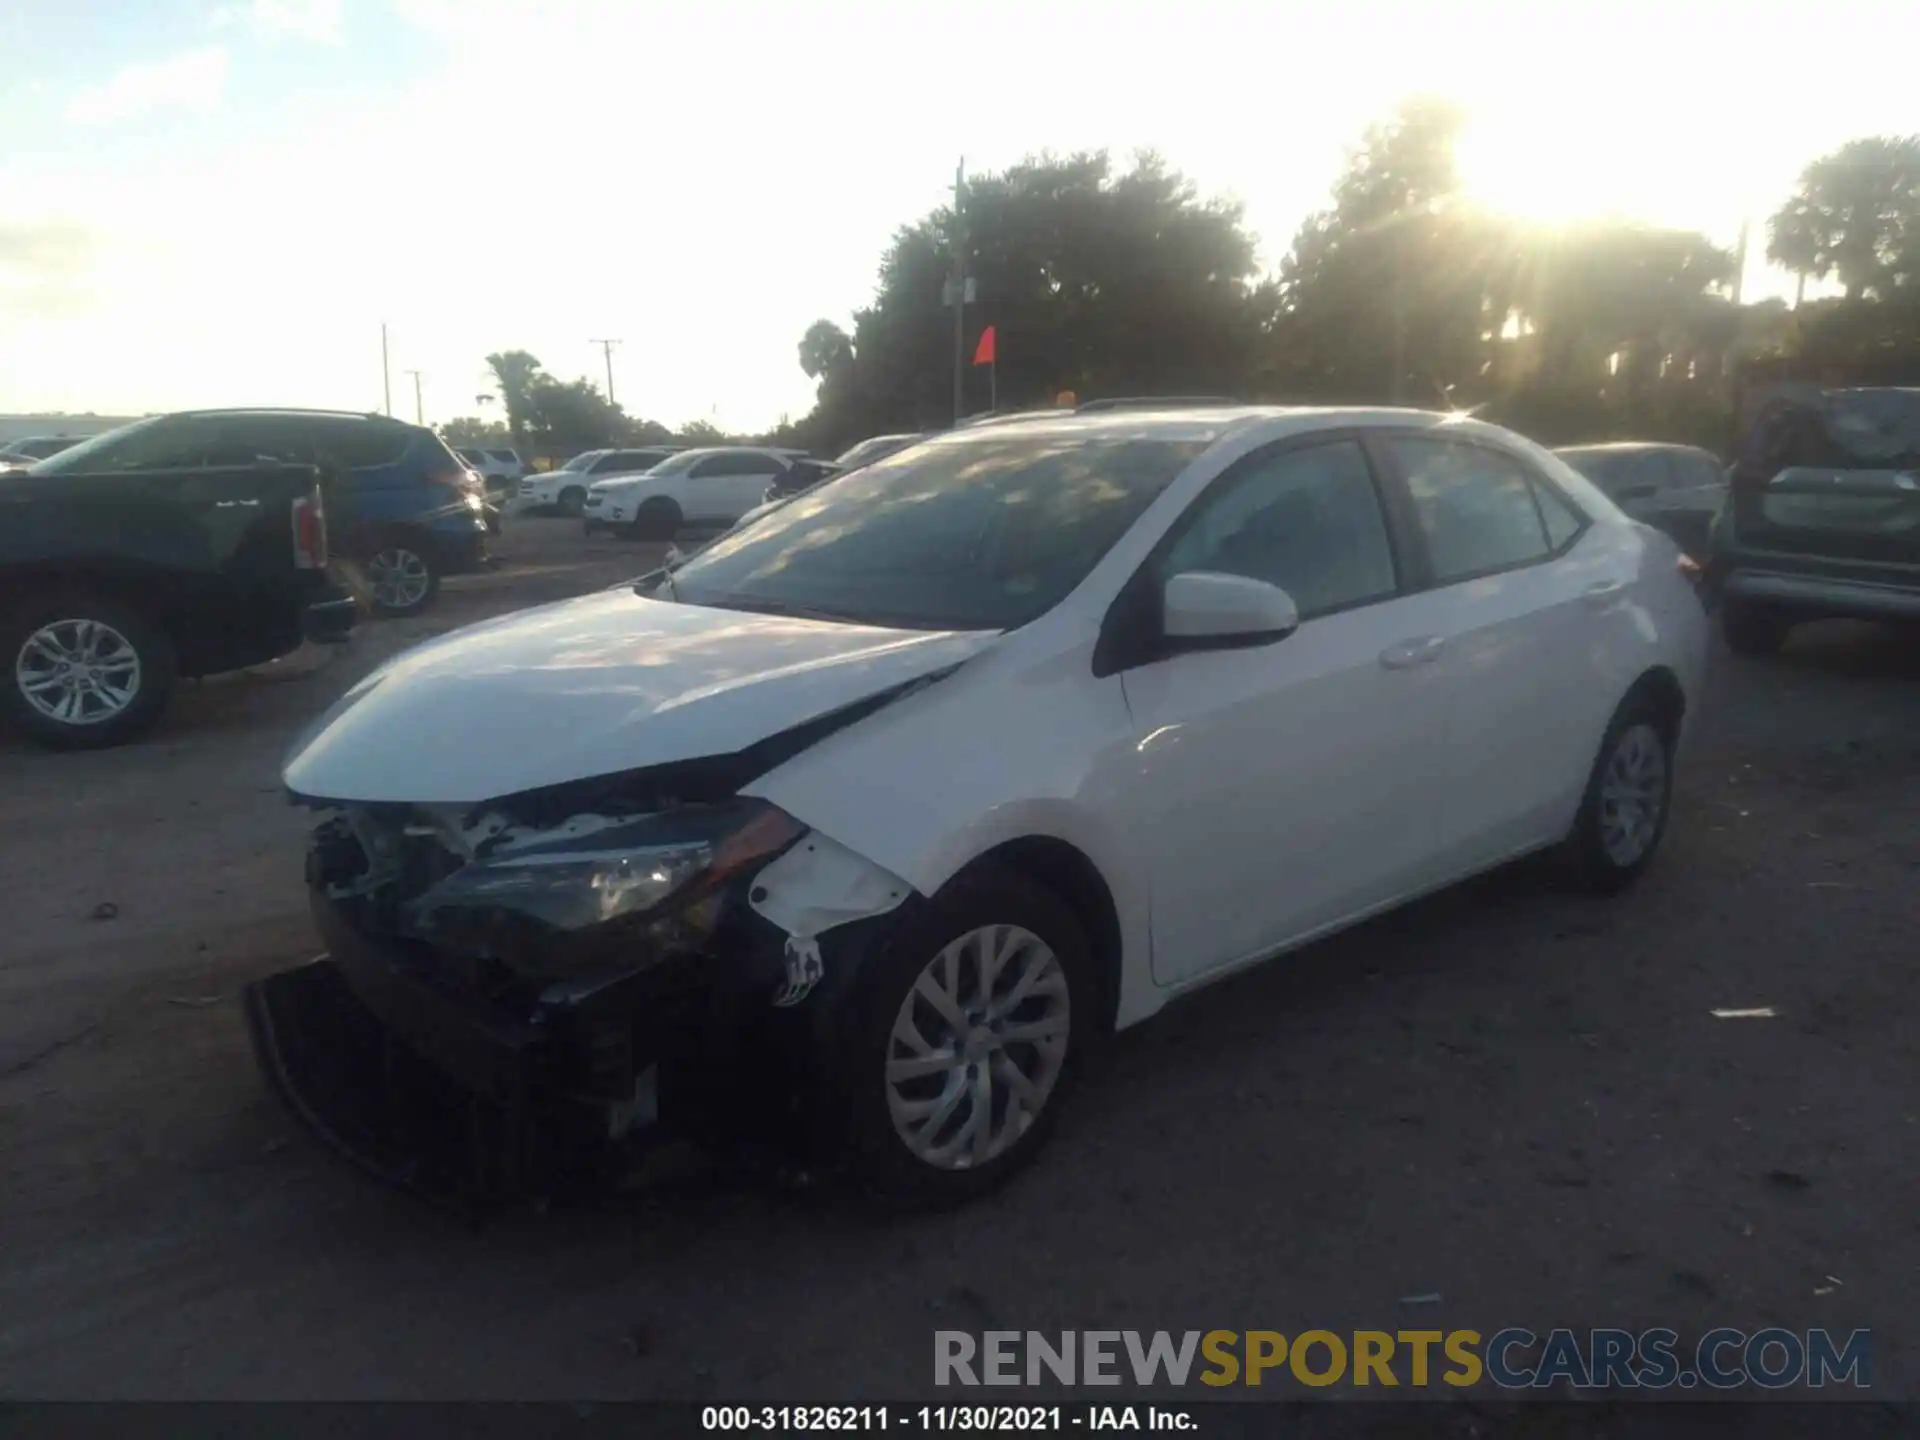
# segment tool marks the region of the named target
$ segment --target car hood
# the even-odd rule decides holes
[[[538,608],[459,631],[398,656],[354,687],[297,742],[282,771],[293,794],[314,800],[467,804],[532,789],[683,760],[733,753],[785,730],[965,660],[991,644],[997,632],[924,632],[839,624],[656,601],[626,587]]]

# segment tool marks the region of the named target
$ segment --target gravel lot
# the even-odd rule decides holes
[[[1920,1398],[1910,1323],[1920,1263],[1916,1058],[1920,1058],[1920,653],[1907,637],[1862,627],[1816,627],[1771,663],[1716,656],[1709,708],[1694,734],[1664,855],[1634,893],[1610,903],[1559,895],[1529,866],[1502,872],[1207,992],[1115,1043],[1041,1163],[1002,1195],[948,1217],[883,1222],[685,1164],[655,1190],[596,1208],[463,1226],[361,1179],[299,1132],[256,1077],[234,991],[247,980],[313,954],[299,873],[305,818],[280,798],[276,764],[298,727],[382,657],[427,633],[639,574],[656,550],[581,536],[563,520],[510,520],[499,570],[451,582],[432,616],[368,629],[343,656],[190,687],[156,739],[123,751],[61,757],[0,745],[0,1394],[18,1398],[902,1398],[928,1390],[934,1328],[1334,1328],[1669,1325],[1690,1338],[1715,1325],[1874,1328],[1878,1396]],[[1712,1008],[1765,1005],[1778,1019],[1716,1020]]]

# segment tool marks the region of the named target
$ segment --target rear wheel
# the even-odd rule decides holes
[[[1725,603],[1722,614],[1722,631],[1728,645],[1735,653],[1750,656],[1770,655],[1780,651],[1793,622],[1780,611],[1744,601],[1730,599]]]
[[[962,1202],[1000,1185],[1036,1154],[1051,1130],[1095,1025],[1094,984],[1088,942],[1070,910],[1052,893],[1017,874],[984,868],[961,878],[914,916],[881,949],[847,995],[836,1089],[850,1175],[860,1192],[887,1205],[929,1209]]]
[[[70,592],[26,602],[0,619],[0,650],[9,666],[1,708],[21,731],[46,746],[63,749],[103,748],[127,742],[150,729],[163,711],[175,679],[176,659],[168,637],[135,609],[116,600],[83,592]]]
[[[1608,728],[1590,777],[1575,824],[1561,850],[1566,869],[1581,887],[1602,894],[1616,893],[1635,880],[1651,861],[1664,834],[1670,804],[1675,726],[1670,712],[1650,695],[1635,695],[1622,705]]]
[[[441,577],[439,567],[429,549],[417,541],[396,538],[384,543],[366,562],[366,572],[374,613],[387,617],[401,617],[417,614],[427,608],[437,594]]]

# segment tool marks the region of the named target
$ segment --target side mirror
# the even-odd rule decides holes
[[[1220,572],[1193,571],[1175,575],[1165,583],[1163,599],[1163,634],[1176,649],[1258,645],[1282,639],[1299,627],[1297,604],[1283,588],[1264,581]]]

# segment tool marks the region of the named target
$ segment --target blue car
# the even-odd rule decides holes
[[[88,471],[216,468],[276,461],[319,467],[333,550],[361,569],[374,612],[393,616],[417,614],[431,604],[443,576],[476,568],[486,561],[487,511],[481,480],[429,429],[376,414],[292,409],[236,409],[181,412],[139,420],[95,440],[88,448]]]

